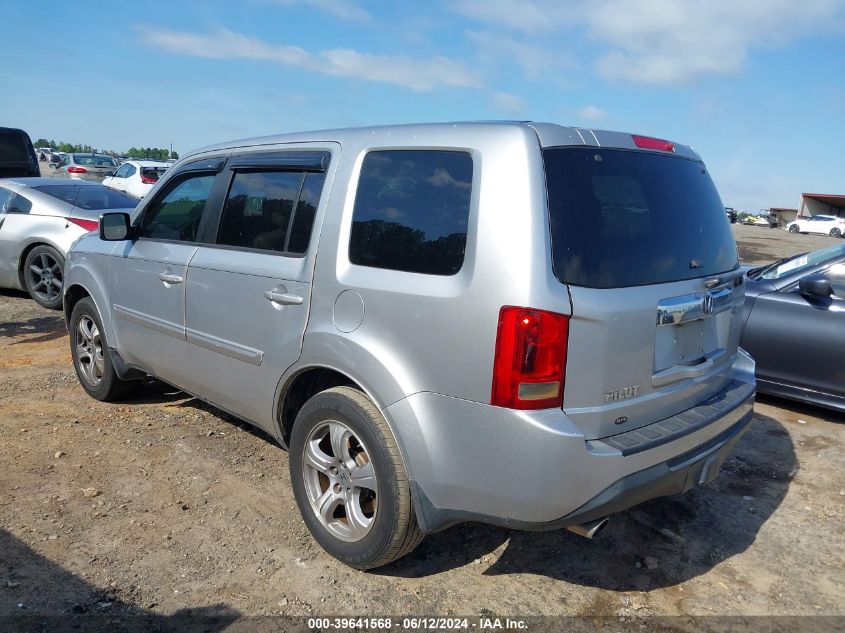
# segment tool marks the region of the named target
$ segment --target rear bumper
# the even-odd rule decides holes
[[[523,529],[540,530],[557,529],[576,524],[589,522],[628,509],[651,499],[683,493],[698,485],[709,483],[717,476],[721,466],[738,440],[749,428],[753,415],[751,410],[735,425],[695,450],[622,478],[601,492],[575,511],[554,521],[537,524],[526,524]]]
[[[588,441],[562,410],[515,411],[430,393],[419,393],[388,407],[385,412],[394,429],[408,470],[417,517],[422,531],[433,532],[463,521],[476,521],[527,530],[555,529],[596,519],[631,507],[652,498],[679,493],[712,480],[735,443],[747,429],[752,418],[755,389],[752,360],[735,369],[733,379],[724,391],[704,404],[659,423],[660,437],[643,426],[637,446],[629,448],[619,443],[619,437]]]

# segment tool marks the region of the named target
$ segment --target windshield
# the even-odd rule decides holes
[[[96,211],[110,209],[131,209],[136,207],[138,201],[133,197],[101,185],[49,185],[34,187],[34,189],[75,206],[80,209]]]
[[[770,280],[777,280],[789,274],[806,269],[812,268],[828,261],[840,258],[845,257],[845,246],[833,246],[810,253],[799,254],[789,258],[779,260],[758,271],[755,271],[754,278]]]
[[[558,279],[572,285],[596,288],[611,288],[663,283],[719,274],[737,268],[738,262],[736,246],[724,206],[703,164],[696,161],[650,152],[584,147],[547,149],[543,152],[546,174],[554,272]]]

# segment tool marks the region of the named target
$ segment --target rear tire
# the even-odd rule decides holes
[[[95,305],[89,296],[80,300],[74,307],[69,325],[71,355],[76,373],[81,385],[90,396],[101,401],[113,401],[122,398],[132,390],[134,383],[121,380],[114,369],[109,351],[108,344],[105,338],[103,325]]]
[[[358,569],[370,569],[385,565],[409,553],[421,542],[423,535],[418,526],[412,502],[408,478],[394,436],[377,407],[360,391],[343,385],[320,392],[307,401],[296,417],[290,440],[290,474],[294,493],[301,515],[312,535],[326,552],[346,564]]]
[[[62,307],[63,276],[65,260],[63,256],[53,247],[46,245],[40,245],[33,248],[26,256],[23,267],[24,285],[30,297],[40,305],[48,309],[58,309]]]
[[[800,232],[799,229],[800,228],[796,225],[791,225],[788,230],[789,230],[790,233],[796,234]]]
[[[830,230],[830,236],[838,238],[841,237],[842,233],[840,229],[838,228],[834,228]]]

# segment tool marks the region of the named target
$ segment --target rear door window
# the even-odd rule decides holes
[[[574,147],[548,149],[543,152],[546,172],[554,273],[563,282],[577,286],[600,288],[626,287],[670,282],[713,275],[731,270],[738,266],[736,246],[722,202],[703,164],[694,160],[642,151]]]
[[[237,247],[273,251],[280,253],[285,252],[295,203],[298,199],[303,180],[303,174],[295,172],[235,172],[223,212],[217,239],[218,244]]]
[[[222,213],[217,239],[219,245],[273,252],[290,256],[299,256],[307,251],[325,179],[325,172],[302,171],[296,168],[282,169],[274,165],[272,170],[258,169],[254,167],[235,169]]]
[[[401,271],[435,275],[454,275],[461,269],[464,259],[472,189],[473,161],[468,152],[437,150],[380,150],[371,152],[364,157],[355,201],[348,259],[354,264]]]
[[[134,173],[134,167],[129,164],[123,164],[116,172],[114,177],[121,178],[125,178],[131,175],[131,173]]]

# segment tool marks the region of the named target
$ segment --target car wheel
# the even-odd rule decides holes
[[[58,251],[51,246],[42,245],[34,247],[28,254],[24,262],[24,283],[26,291],[40,305],[49,309],[59,309],[62,305],[64,259]]]
[[[796,225],[791,225],[788,230],[790,231],[788,232],[795,234],[799,233],[799,227]]]
[[[132,389],[133,383],[121,380],[115,371],[112,362],[100,317],[92,300],[87,297],[78,301],[73,310],[69,325],[71,354],[75,371],[82,386],[89,395],[100,401],[110,401],[119,399],[124,396]]]
[[[838,228],[832,228],[830,231],[830,236],[838,238],[841,237],[842,233],[840,229]]]
[[[372,569],[389,563],[411,552],[422,540],[411,499],[409,483],[394,436],[377,407],[361,391],[348,387],[337,387],[318,393],[305,403],[296,418],[290,440],[290,475],[298,507],[311,534],[328,553],[346,564],[359,569]]]

